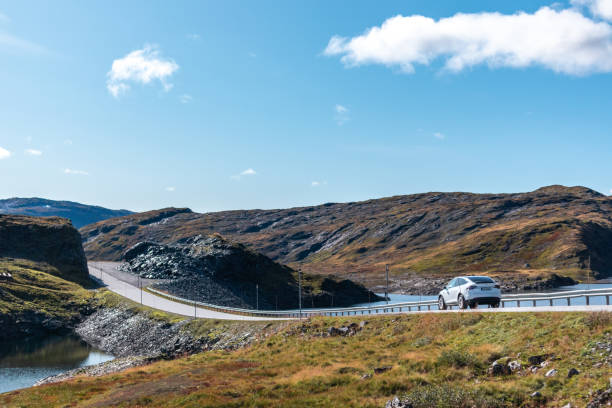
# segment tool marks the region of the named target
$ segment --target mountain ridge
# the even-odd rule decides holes
[[[612,245],[612,199],[586,187],[566,187],[554,184],[526,193],[480,194],[459,192],[449,193],[435,192],[396,196],[348,203],[328,203],[316,206],[269,210],[235,210],[201,214],[190,212],[175,213],[176,209],[157,210],[104,221],[81,228],[86,254],[91,259],[118,260],[122,250],[139,241],[167,243],[198,234],[218,233],[234,241],[240,242],[276,261],[314,273],[350,276],[362,282],[371,278],[374,283],[381,283],[386,263],[391,265],[391,276],[398,279],[410,276],[445,277],[456,274],[484,273],[536,278],[556,274],[584,278],[589,274],[596,278],[612,276],[612,257],[606,249]],[[170,215],[150,225],[138,225],[140,219],[153,218],[160,212]]]
[[[8,214],[34,216],[57,216],[67,218],[71,220],[73,225],[77,228],[105,219],[132,214],[134,212],[124,209],[114,210],[99,206],[84,204],[72,201],[62,200],[52,200],[36,197],[27,198],[13,197],[14,198],[0,199],[0,214]]]

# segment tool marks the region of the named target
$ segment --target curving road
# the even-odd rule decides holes
[[[140,304],[142,292],[142,304],[156,309],[181,315],[200,318],[226,320],[251,320],[255,321],[270,320],[287,320],[261,317],[236,315],[237,314],[224,313],[202,308],[195,308],[186,304],[173,301],[157,296],[145,291],[140,290],[137,283],[133,282],[134,277],[116,270],[118,263],[112,262],[88,262],[89,274],[95,279],[101,282],[111,291]]]
[[[141,291],[138,287],[138,278],[130,274],[116,270],[118,263],[114,262],[89,262],[88,265],[91,276],[102,283],[111,291],[136,302],[140,303],[142,298],[142,304],[154,308],[164,311],[186,316],[194,316],[198,318],[228,320],[250,320],[254,321],[271,320],[286,320],[289,318],[275,318],[269,317],[247,316],[221,312],[198,307],[198,308],[157,296],[149,292]],[[589,311],[612,311],[612,305],[577,305],[575,306],[549,306],[492,308],[488,309],[446,310],[426,310],[409,312],[404,309],[401,313],[451,313],[492,312],[566,312]],[[391,303],[386,309],[390,309],[388,313],[400,313]],[[143,280],[143,286],[154,281]]]

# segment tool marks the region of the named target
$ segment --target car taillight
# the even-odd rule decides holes
[[[500,289],[500,285],[499,284],[495,284],[495,286],[494,287],[498,289]]]
[[[469,290],[477,289],[477,286],[476,285],[472,285],[467,288]]]

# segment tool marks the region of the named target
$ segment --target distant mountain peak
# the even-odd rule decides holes
[[[0,200],[0,214],[8,214],[23,215],[43,217],[56,216],[66,218],[71,220],[73,225],[77,228],[106,219],[132,214],[132,212],[127,210],[113,210],[98,206],[82,204],[77,202],[67,201],[58,201],[35,197],[27,198],[22,198],[17,197]]]

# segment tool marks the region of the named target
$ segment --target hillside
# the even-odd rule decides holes
[[[298,308],[298,272],[286,266],[276,263],[266,256],[247,249],[243,245],[230,242],[218,235],[192,237],[170,245],[163,245],[147,242],[138,243],[124,254],[123,270],[134,273],[146,278],[163,279],[163,283],[159,283],[153,286],[174,295],[217,305],[254,309],[257,307],[269,310]],[[349,280],[341,280],[315,275],[305,274],[302,280],[303,306],[308,307],[349,306],[354,304],[383,299],[367,291],[364,287]]]
[[[440,407],[562,407],[569,403],[575,407],[600,407],[610,400],[612,390],[609,383],[612,340],[612,320],[609,312],[594,313],[510,313],[420,314],[364,317],[314,318],[304,322],[288,322],[271,333],[261,336],[249,346],[233,351],[210,351],[172,360],[164,360],[99,377],[79,376],[64,382],[15,391],[0,395],[0,406],[55,407],[73,406],[86,407],[116,406],[151,407],[356,407],[379,408],[398,395],[406,404],[386,406],[419,408]],[[346,328],[346,335],[340,335],[339,326]]]
[[[0,215],[0,275],[0,320],[0,339],[39,334],[70,329],[88,309],[88,299],[92,296],[82,285],[91,285],[78,231],[65,218],[53,217],[43,218],[12,215]]]
[[[593,276],[599,278],[612,276],[612,253],[608,249],[612,244],[612,199],[584,187],[550,186],[527,193],[505,194],[433,193],[400,196],[350,203],[330,203],[317,206],[275,210],[245,210],[198,214],[185,209],[167,209],[131,215],[92,224],[81,229],[86,253],[89,259],[118,260],[125,249],[139,241],[167,243],[195,235],[217,232],[234,241],[240,242],[280,262],[315,273],[333,273],[373,284],[382,283],[385,262],[390,264],[392,277],[396,282],[421,276],[442,277],[462,273],[487,273],[518,281],[549,276],[553,273],[585,279],[589,266]]]
[[[87,205],[69,201],[57,201],[38,198],[10,198],[0,200],[0,214],[10,214],[36,216],[57,216],[70,219],[76,228],[110,218],[128,215],[133,212],[126,210],[112,210],[97,206]]]

